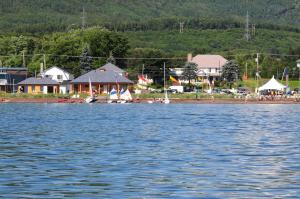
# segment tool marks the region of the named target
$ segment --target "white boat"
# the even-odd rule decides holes
[[[120,93],[120,100],[117,102],[122,103],[128,103],[132,101],[132,97],[130,91],[128,89],[125,91],[122,89]]]
[[[165,97],[163,103],[165,104],[169,104],[170,102],[169,98],[168,97],[167,91],[165,91]]]
[[[92,103],[96,101],[95,96],[93,94],[91,82],[90,77],[89,79],[89,92],[90,96],[88,96],[85,100],[86,103]]]
[[[109,94],[109,98],[108,103],[118,103],[116,102],[120,99],[119,98],[117,94],[117,91],[113,88],[110,92]]]
[[[166,83],[165,78],[166,74],[165,69],[165,62],[164,65],[164,89],[165,97],[163,101],[164,104],[170,104],[170,99],[169,101],[168,94],[166,88]]]

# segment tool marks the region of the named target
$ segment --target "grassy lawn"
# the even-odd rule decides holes
[[[251,79],[244,81],[239,81],[241,82],[237,83],[243,87],[246,87],[252,89],[250,90],[255,91],[256,86],[257,82],[255,79]],[[299,81],[297,80],[291,80],[290,82],[289,80],[289,85],[292,90],[294,90],[294,89],[299,87]],[[270,80],[268,79],[260,79],[258,82],[258,87],[262,86],[264,84]],[[279,82],[285,85],[285,81],[283,81],[279,80]]]
[[[171,94],[171,93],[167,95],[169,98],[178,99],[211,99],[212,97],[212,96],[216,99],[231,99],[235,97],[232,95],[226,95],[216,94],[212,95],[203,93],[181,93]],[[164,98],[164,93],[148,93],[146,94],[142,94],[136,95],[138,94],[133,94],[134,99],[135,98],[146,99],[153,99]]]
[[[48,98],[60,98],[69,97],[69,95],[59,94],[34,94],[18,93],[13,93],[15,94],[10,93],[0,92],[0,97],[9,98],[27,98],[31,99]]]

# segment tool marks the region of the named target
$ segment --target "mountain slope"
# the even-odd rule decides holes
[[[239,22],[244,22],[247,9],[250,14],[250,23],[265,23],[286,25],[287,24],[298,27],[300,26],[300,1],[296,0],[270,0],[266,1],[256,0],[239,0],[88,0],[84,1],[78,0],[28,0],[24,1],[16,0],[0,0],[0,29],[4,32],[14,31],[23,32],[32,32],[45,31],[49,32],[68,29],[71,26],[81,26],[81,20],[82,8],[85,7],[86,13],[86,21],[88,25],[98,25],[109,24],[113,25],[127,23],[145,23],[154,19],[158,20],[170,18],[174,18],[184,20],[199,18],[218,19],[226,19]]]

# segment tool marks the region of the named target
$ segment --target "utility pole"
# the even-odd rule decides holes
[[[144,69],[145,65],[143,63],[142,68],[142,77],[144,77]]]
[[[48,68],[46,66],[46,57],[44,53],[43,58],[43,65],[44,69]]]
[[[25,53],[23,49],[22,54],[22,61],[23,59],[22,64],[25,69],[26,66]]]
[[[180,22],[179,25],[180,23],[180,28],[179,32],[182,33],[183,33],[184,29],[184,22]]]
[[[82,18],[81,16],[82,22],[82,27],[80,28],[85,29],[86,25],[86,14],[84,6],[82,12]]]

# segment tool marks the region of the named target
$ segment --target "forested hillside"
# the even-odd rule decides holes
[[[300,23],[300,1],[298,0],[231,0],[87,0],[85,1],[79,0],[0,0],[0,28],[1,32],[30,32],[37,33],[44,32],[63,31],[73,27],[80,26],[82,22],[81,17],[84,6],[86,13],[86,26],[99,25],[105,26],[110,29],[124,30],[142,30],[163,28],[168,29],[177,28],[179,21],[184,21],[186,26],[192,28],[218,28],[244,26],[245,17],[248,9],[250,16],[250,24],[273,25],[278,25],[286,27],[299,27]]]

